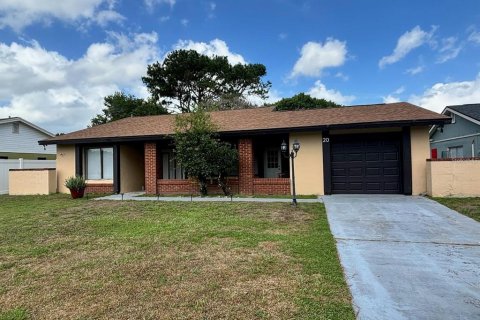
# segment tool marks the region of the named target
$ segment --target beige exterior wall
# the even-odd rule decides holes
[[[323,159],[322,136],[322,132],[310,132],[308,133],[291,133],[289,137],[290,143],[290,148],[295,138],[299,141],[301,146],[298,155],[295,159],[295,169],[296,189],[296,193],[305,195],[309,194],[324,195],[324,189]]]
[[[127,145],[120,145],[120,192],[127,192],[140,191],[144,190],[144,186],[145,180],[144,165],[143,144],[142,149]]]
[[[40,194],[45,195],[53,193],[56,193],[56,169],[49,170],[47,169],[26,169],[22,170],[9,171],[9,195],[33,195]]]
[[[69,193],[69,189],[64,186],[64,181],[69,177],[75,175],[75,145],[57,145],[57,156],[56,160],[57,170],[57,191],[61,193]]]
[[[427,192],[427,163],[426,159],[430,158],[430,150],[428,129],[427,125],[423,127],[411,127],[411,151],[412,173],[412,195],[417,195],[422,194]]]
[[[469,160],[467,161],[427,161],[427,191],[428,195],[436,197],[449,196],[465,196],[480,197],[480,160]]]

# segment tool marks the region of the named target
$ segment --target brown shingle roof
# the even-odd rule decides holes
[[[219,125],[221,133],[234,132],[242,133],[272,130],[298,129],[314,129],[356,126],[371,126],[400,124],[409,125],[417,123],[421,124],[446,123],[450,118],[405,102],[397,103],[336,108],[293,111],[273,111],[273,107],[264,107],[249,109],[221,111],[211,113],[213,121]],[[161,136],[172,134],[174,127],[174,115],[162,115],[158,116],[131,117],[74,132],[43,141],[49,143],[65,143],[72,141],[127,138]]]

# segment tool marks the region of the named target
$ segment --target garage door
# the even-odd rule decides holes
[[[372,135],[351,135],[330,136],[331,148],[331,169],[332,193],[369,194],[393,194],[402,193],[401,150],[401,136],[394,134],[388,134],[383,133]]]

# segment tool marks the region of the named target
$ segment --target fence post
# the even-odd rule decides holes
[[[19,158],[19,169],[23,169],[24,167],[24,161],[23,163],[24,159],[23,158]]]

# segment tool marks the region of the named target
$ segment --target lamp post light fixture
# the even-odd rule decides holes
[[[295,139],[292,145],[292,149],[289,154],[288,151],[288,146],[287,144],[284,140],[281,145],[281,151],[284,156],[289,158],[291,159],[292,177],[292,205],[296,206],[297,204],[296,194],[295,187],[295,177],[294,160],[297,155],[300,148],[300,143],[296,140]]]

